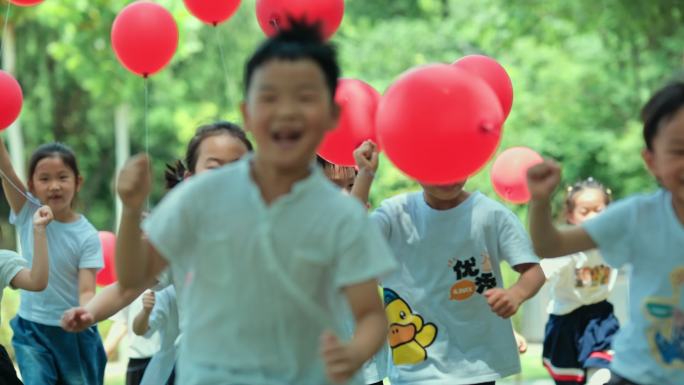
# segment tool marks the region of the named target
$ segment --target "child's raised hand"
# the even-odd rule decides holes
[[[514,315],[522,302],[522,299],[514,292],[509,289],[495,288],[486,291],[484,294],[490,307],[494,313],[503,318],[508,318]]]
[[[124,166],[119,174],[117,185],[117,190],[122,202],[125,206],[138,209],[142,208],[151,189],[151,181],[149,161],[148,157],[142,153],[131,158]]]
[[[39,208],[34,214],[33,219],[33,223],[34,227],[44,228],[54,219],[53,213],[49,206],[46,205]]]
[[[61,322],[61,326],[65,331],[70,332],[80,332],[88,328],[94,324],[94,317],[83,307],[77,307],[66,311],[63,315]]]
[[[373,174],[377,171],[378,165],[378,153],[376,144],[369,140],[365,140],[353,153],[356,164],[360,171],[365,171],[369,172]]]
[[[320,338],[320,352],[325,364],[326,374],[331,381],[338,384],[347,382],[356,372],[364,362],[359,362],[358,355],[353,350],[349,344],[341,342],[335,334],[329,331],[324,331]]]
[[[154,308],[155,302],[155,295],[154,291],[147,291],[143,296],[142,300],[143,302],[143,310],[147,312],[149,314],[152,310]]]
[[[561,167],[554,161],[546,158],[543,163],[535,165],[528,170],[527,179],[528,186],[532,200],[548,201],[560,182],[561,178]]]

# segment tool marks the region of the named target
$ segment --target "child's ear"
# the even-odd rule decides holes
[[[644,161],[646,166],[651,174],[655,177],[658,178],[657,172],[655,164],[655,157],[653,151],[645,147],[642,151],[642,157]]]
[[[75,192],[79,192],[80,190],[84,180],[83,176],[81,176],[79,175],[76,179],[76,187]]]
[[[246,101],[242,101],[240,104],[240,109],[243,119],[244,129],[246,132],[250,132],[250,125],[251,127],[249,116],[247,105]]]

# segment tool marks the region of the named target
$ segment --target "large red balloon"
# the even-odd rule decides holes
[[[497,95],[502,107],[504,115],[504,119],[508,117],[513,104],[513,88],[511,80],[505,69],[495,60],[489,57],[481,55],[470,55],[462,58],[454,63],[454,65],[480,77],[488,84]]]
[[[286,29],[289,24],[289,17],[296,19],[304,19],[309,22],[322,22],[323,35],[326,39],[330,38],[337,30],[342,21],[344,13],[344,0],[257,0],[256,5],[256,12],[258,21],[261,28],[267,36],[272,36],[280,29]]]
[[[104,268],[99,271],[96,277],[96,285],[105,286],[109,285],[117,281],[115,266],[115,257],[116,237],[113,233],[106,231],[100,231],[98,234],[102,248],[104,260]]]
[[[499,143],[503,114],[496,96],[484,81],[456,67],[442,64],[432,64],[407,71],[390,87],[382,98],[377,113],[377,135],[386,154],[397,167],[409,176],[423,183],[438,185],[461,182],[474,173],[489,159]]]
[[[43,2],[45,0],[10,0],[10,3],[14,4],[18,6],[25,7],[37,5]]]
[[[148,1],[138,1],[125,7],[116,18],[113,24],[111,34],[112,44],[117,57],[124,67],[135,74],[145,77],[155,74],[168,64],[177,49],[179,35],[177,26],[172,16],[166,9],[159,5]]]
[[[490,177],[496,193],[503,199],[509,202],[519,204],[528,202],[531,196],[527,184],[527,172],[529,168],[539,163],[543,162],[543,158],[532,149],[525,147],[513,147],[502,152],[496,159],[491,170]]]
[[[4,71],[0,70],[0,131],[5,129],[11,125],[18,117],[21,111],[23,103],[23,95],[22,90],[19,84],[12,75]]]
[[[192,14],[200,20],[208,24],[215,26],[229,19],[233,15],[240,5],[240,0],[184,0],[185,5]]]
[[[360,144],[369,139],[377,143],[375,124],[375,118],[381,95],[375,89],[363,81],[354,79],[340,79],[334,100],[341,106],[341,113],[338,126],[332,131],[327,134],[318,149],[318,154],[326,160],[331,163],[343,166],[355,166],[353,152]]]

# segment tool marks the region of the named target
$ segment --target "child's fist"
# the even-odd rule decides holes
[[[143,303],[143,309],[148,313],[150,313],[154,307],[155,303],[155,295],[154,291],[149,291],[144,294],[142,299]]]
[[[373,174],[377,171],[378,165],[378,153],[376,144],[369,140],[365,140],[353,153],[356,164],[360,171],[368,171]]]
[[[81,307],[77,307],[66,311],[63,315],[61,322],[61,326],[65,331],[70,332],[80,332],[88,328],[94,324],[94,318],[85,308]]]
[[[40,227],[44,228],[54,219],[53,213],[49,206],[46,205],[41,207],[34,213],[33,220],[34,227]]]
[[[527,181],[532,200],[549,200],[555,190],[560,182],[561,178],[561,167],[554,161],[546,158],[543,163],[535,165],[528,170],[527,175]]]
[[[344,383],[348,381],[361,366],[363,363],[358,361],[357,354],[354,353],[349,344],[344,343],[339,340],[336,335],[329,331],[325,331],[321,336],[320,341],[320,352],[325,364],[326,373],[329,379],[335,383]]]
[[[503,318],[508,318],[514,315],[517,311],[522,301],[514,292],[508,289],[496,288],[485,291],[484,295],[487,299],[489,305],[494,313]]]
[[[117,185],[117,190],[123,204],[128,207],[137,209],[141,209],[151,189],[151,181],[149,160],[146,155],[136,155],[129,160],[124,166],[119,174]]]

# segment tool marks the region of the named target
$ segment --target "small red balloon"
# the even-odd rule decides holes
[[[497,96],[501,104],[505,119],[507,118],[512,107],[513,99],[513,88],[511,79],[505,69],[495,60],[489,57],[482,55],[470,55],[462,58],[453,64],[458,67],[478,76],[484,80],[490,86]]]
[[[113,233],[106,231],[100,231],[98,234],[102,247],[104,262],[104,268],[99,271],[96,277],[96,284],[102,286],[107,286],[117,281],[115,266],[115,259],[116,237]]]
[[[113,24],[111,33],[112,45],[117,57],[124,67],[135,74],[145,77],[152,75],[159,71],[169,63],[177,49],[179,34],[176,23],[171,14],[166,9],[159,5],[148,1],[138,1],[125,7],[116,18]]]
[[[197,18],[205,23],[215,26],[229,19],[236,11],[239,8],[240,0],[184,0],[185,5],[190,12]]]
[[[34,6],[39,4],[43,2],[45,0],[10,0],[10,4],[11,3],[18,6],[25,7]]]
[[[257,0],[256,5],[256,12],[258,21],[261,28],[267,36],[271,36],[277,33],[281,29],[286,29],[289,25],[289,18],[293,18],[298,20],[304,18],[308,23],[317,22],[322,22],[322,31],[326,39],[329,39],[338,29],[342,21],[344,13],[344,0]]]
[[[12,124],[18,117],[21,111],[23,103],[23,95],[21,87],[14,77],[5,71],[0,70],[0,131],[4,130]]]
[[[375,118],[381,95],[375,89],[363,81],[354,79],[340,79],[336,93],[335,100],[341,107],[339,123],[335,129],[327,134],[318,149],[318,154],[330,163],[342,166],[355,166],[353,151],[366,140],[371,140],[377,143],[375,124]]]
[[[491,169],[490,178],[496,192],[502,199],[512,203],[519,204],[525,203],[529,201],[531,196],[527,184],[527,171],[531,167],[544,161],[538,153],[531,149],[526,147],[513,147],[502,152],[496,159]]]
[[[481,168],[491,156],[499,143],[503,114],[495,94],[485,82],[454,66],[439,64],[432,64],[407,71],[390,87],[382,98],[377,113],[377,135],[386,155],[399,169],[412,178],[426,184],[443,185],[461,182]]]

